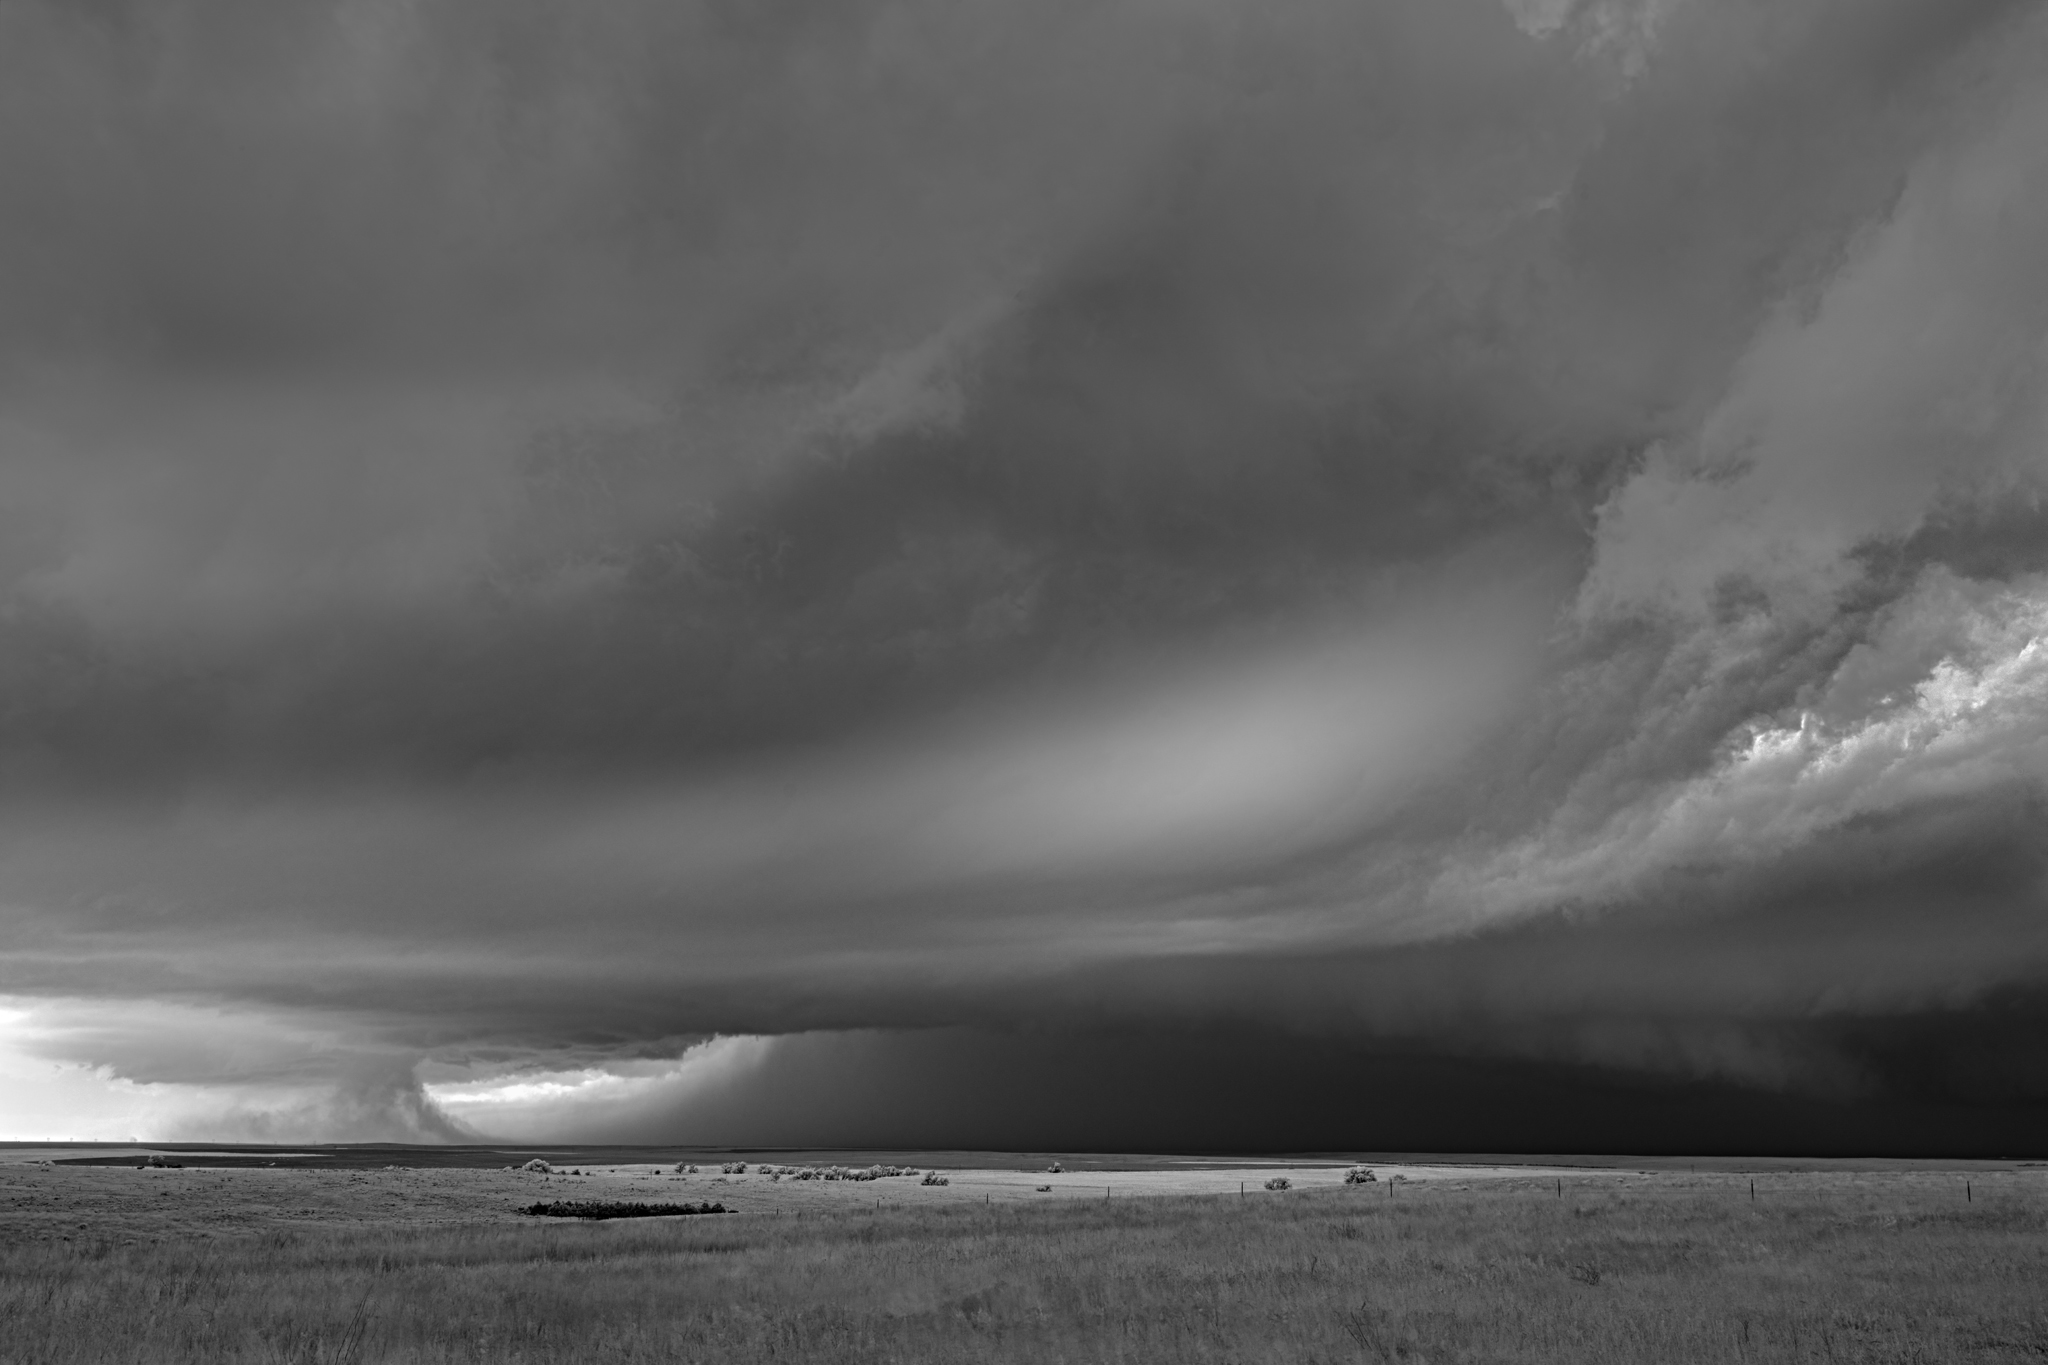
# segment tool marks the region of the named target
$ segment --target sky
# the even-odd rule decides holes
[[[0,700],[0,1139],[601,1142],[1172,1150],[1753,1151],[2038,1156],[2048,1110],[2048,10],[2015,0],[1031,0],[19,0],[0,16]]]

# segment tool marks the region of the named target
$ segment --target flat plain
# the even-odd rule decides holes
[[[1374,1162],[1374,1184],[1345,1186],[1343,1162],[1175,1163],[1051,1172],[1022,1165],[950,1166],[947,1183],[778,1179],[627,1161],[582,1164],[570,1175],[459,1168],[205,1167],[66,1166],[0,1159],[0,1361],[67,1362],[1060,1361],[1343,1362],[2038,1361],[2048,1356],[2048,1170],[2022,1168],[1690,1170]],[[723,1203],[729,1214],[594,1222],[527,1217],[521,1206],[564,1198]]]

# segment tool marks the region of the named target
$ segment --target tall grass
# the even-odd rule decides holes
[[[908,1362],[1341,1362],[2038,1361],[2048,1354],[2048,1199],[2020,1181],[1968,1204],[1934,1189],[1859,1185],[1748,1202],[1745,1191],[1647,1186],[1555,1198],[1524,1185],[1490,1190],[1302,1190],[1285,1199],[1160,1199],[552,1225],[274,1233],[195,1246],[36,1245],[0,1252],[0,1359],[9,1362],[319,1362],[781,1361]]]

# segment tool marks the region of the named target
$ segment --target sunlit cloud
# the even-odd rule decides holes
[[[1936,572],[1894,607],[1891,621],[1849,655],[1814,705],[1783,721],[1764,717],[1734,733],[1712,769],[1631,803],[1586,837],[1555,829],[1514,846],[1489,863],[1457,869],[1438,890],[1440,895],[1488,902],[1504,913],[1562,905],[1615,904],[1641,894],[1647,880],[1672,871],[1755,866],[1845,825],[1944,801],[2028,790],[2048,778],[2048,587],[2038,577],[1990,594]]]

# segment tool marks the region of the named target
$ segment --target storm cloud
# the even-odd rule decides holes
[[[25,1099],[10,1133],[1171,1147],[1877,1146],[1899,1151],[2021,1142],[2048,1089],[2032,1055],[2048,974],[2040,842],[2048,736],[2048,18],[2006,0],[1458,0],[767,4],[176,0],[8,6],[0,24],[0,520],[0,1068]]]

